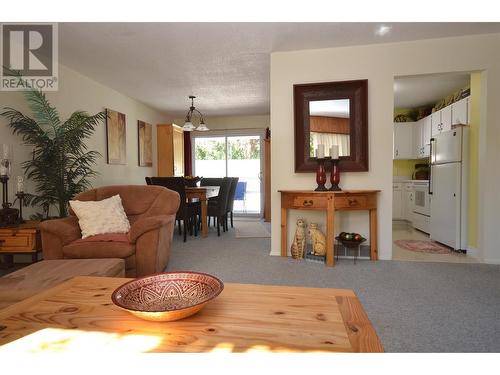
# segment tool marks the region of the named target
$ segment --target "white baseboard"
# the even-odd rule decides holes
[[[500,259],[484,259],[482,263],[486,264],[499,265],[500,265]]]
[[[470,256],[475,258],[479,258],[479,250],[477,248],[471,247],[467,247],[467,256]]]

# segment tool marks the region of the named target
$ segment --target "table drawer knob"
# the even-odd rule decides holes
[[[348,199],[348,202],[349,206],[354,206],[358,205],[358,201],[355,199]]]
[[[303,205],[304,206],[311,206],[313,205],[313,201],[311,200],[304,200]]]

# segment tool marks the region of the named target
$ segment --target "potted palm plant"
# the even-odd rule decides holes
[[[46,96],[41,90],[29,89],[23,93],[32,113],[32,118],[12,108],[5,108],[1,115],[7,119],[14,134],[18,134],[22,139],[24,144],[32,149],[32,158],[22,163],[26,177],[35,183],[35,193],[26,195],[25,199],[26,205],[41,207],[42,211],[32,218],[45,219],[53,216],[62,217],[67,216],[69,200],[75,195],[91,187],[91,181],[97,174],[94,170],[95,162],[101,155],[96,151],[88,150],[85,142],[94,132],[97,126],[105,119],[106,115],[104,111],[91,115],[83,111],[74,111],[69,118],[63,121],[55,107],[50,104]],[[51,215],[51,208],[56,208],[57,215]]]

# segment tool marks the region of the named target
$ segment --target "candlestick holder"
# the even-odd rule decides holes
[[[0,181],[2,185],[2,209],[0,209],[0,227],[5,227],[14,226],[18,224],[19,211],[15,208],[11,208],[12,204],[8,202],[8,185],[9,175],[0,175]]]
[[[24,204],[24,200],[25,194],[23,191],[18,191],[16,194],[16,196],[19,201],[19,217],[18,221],[20,224],[25,223],[25,220],[23,218],[22,209]]]
[[[315,191],[325,191],[329,190],[325,187],[327,180],[326,174],[325,163],[326,158],[316,158],[317,164],[316,177],[316,181],[318,185]]]
[[[331,191],[339,191],[343,190],[337,185],[340,183],[340,173],[338,165],[339,161],[339,159],[331,159],[332,163],[332,165],[330,175],[330,181],[332,186],[328,189]]]

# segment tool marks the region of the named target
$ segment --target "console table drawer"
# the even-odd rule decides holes
[[[23,235],[19,235],[15,236],[11,236],[7,237],[0,236],[0,251],[2,247],[27,247],[31,244],[30,243],[31,236]]]
[[[296,208],[321,208],[323,209],[327,207],[327,204],[328,198],[324,196],[304,195],[302,196],[298,195],[300,196],[295,196],[293,199],[293,206]]]
[[[348,196],[336,197],[334,202],[335,204],[335,208],[340,209],[366,209],[370,204],[370,199],[365,195],[354,195],[352,196]]]

